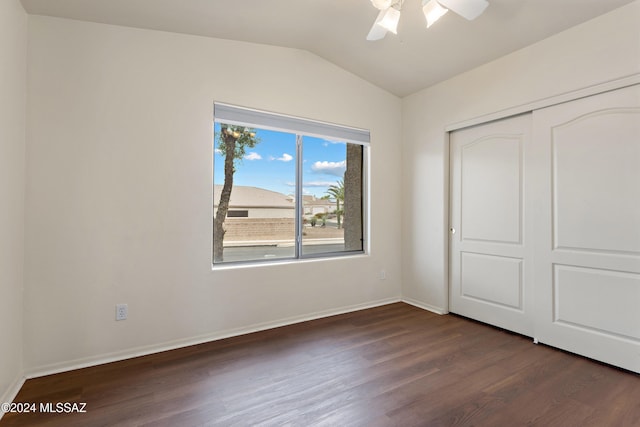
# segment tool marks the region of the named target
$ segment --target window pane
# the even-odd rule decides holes
[[[302,185],[303,200],[302,255],[310,255],[363,250],[362,229],[362,171],[363,149],[362,145],[333,141],[311,137],[303,137]]]
[[[296,134],[215,123],[214,181],[214,263],[291,258],[295,257],[295,227]],[[223,197],[225,182],[232,180],[230,197]],[[233,167],[224,164],[227,156],[234,158]],[[218,215],[220,210],[228,210],[223,218]]]

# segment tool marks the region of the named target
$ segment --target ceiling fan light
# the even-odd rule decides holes
[[[389,8],[394,2],[394,0],[371,0],[371,2],[376,9],[383,10]]]
[[[387,32],[387,30],[378,25],[374,23],[371,28],[366,38],[369,41],[374,41],[379,40],[384,38]]]
[[[428,0],[430,1],[423,0],[423,12],[425,16],[427,23],[427,29],[432,25],[445,14],[449,11],[443,7],[435,0]]]
[[[393,33],[393,34],[397,34],[397,27],[399,22],[400,16],[400,11],[392,7],[381,11],[378,16],[376,20],[375,24]]]

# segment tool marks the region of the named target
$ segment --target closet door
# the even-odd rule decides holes
[[[529,215],[527,172],[526,167],[530,141],[531,115],[527,114],[456,131],[450,134],[450,157],[451,161],[450,180],[451,189],[450,234],[450,311],[462,315],[533,337],[531,275],[531,233],[524,225]]]
[[[539,110],[533,113],[532,177],[533,181],[535,233],[535,337],[541,342],[640,373],[640,84]]]

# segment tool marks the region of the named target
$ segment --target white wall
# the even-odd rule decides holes
[[[445,128],[450,125],[539,100],[640,73],[640,0],[533,45],[403,99],[403,186],[404,190],[403,231],[403,298],[437,311],[447,311],[448,307],[448,254],[448,146]]]
[[[24,247],[25,124],[26,105],[27,15],[18,0],[6,0],[0,2],[0,340],[0,402],[11,401],[22,382],[22,358],[23,354],[22,323],[22,307]]]
[[[30,16],[29,25],[28,114],[25,289],[25,368],[32,375],[193,342],[258,327],[395,300],[400,297],[401,269],[400,225],[396,215],[401,202],[400,99],[305,51],[44,17]],[[212,159],[212,105],[217,101],[342,124],[371,130],[371,256],[211,271]],[[129,320],[114,322],[115,303],[129,303]],[[387,280],[378,280],[378,271],[385,268]]]

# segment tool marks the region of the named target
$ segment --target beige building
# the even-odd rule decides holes
[[[257,187],[233,185],[227,218],[295,218],[295,204],[293,196],[289,196],[273,191]],[[214,185],[214,212],[217,212],[218,205],[222,189],[222,185]]]
[[[312,216],[318,214],[327,214],[336,211],[336,205],[335,200],[327,199],[320,199],[313,195],[303,195],[304,213],[305,216]]]

